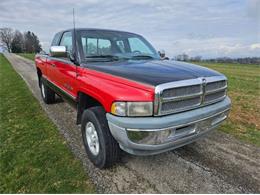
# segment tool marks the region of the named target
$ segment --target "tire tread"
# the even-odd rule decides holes
[[[92,107],[84,111],[82,117],[82,124],[85,124],[86,122],[86,116],[91,113],[93,113],[101,128],[105,144],[105,158],[101,164],[95,164],[91,158],[90,156],[90,159],[94,164],[100,168],[107,168],[112,166],[119,160],[120,154],[120,150],[119,145],[112,135],[109,129],[107,121],[105,114],[105,111],[102,106],[94,106],[96,107]],[[82,126],[82,132],[84,127],[83,128]]]

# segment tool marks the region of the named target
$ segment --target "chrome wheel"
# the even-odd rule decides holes
[[[43,98],[45,98],[45,90],[44,85],[45,84],[41,83],[41,90]]]
[[[85,129],[85,134],[87,142],[89,149],[94,156],[95,154],[95,156],[99,154],[100,146],[97,132],[93,123],[91,122],[87,122]]]

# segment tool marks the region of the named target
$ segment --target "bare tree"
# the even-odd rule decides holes
[[[0,41],[2,42],[9,52],[11,52],[11,45],[13,37],[13,30],[10,28],[1,28],[0,31]]]

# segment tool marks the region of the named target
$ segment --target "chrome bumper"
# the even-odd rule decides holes
[[[118,117],[108,113],[106,115],[111,133],[118,142],[121,148],[126,152],[137,155],[149,155],[156,154],[177,148],[190,143],[207,134],[221,124],[227,117],[230,109],[231,103],[230,99],[227,96],[223,101],[207,106],[193,110],[161,117]]]

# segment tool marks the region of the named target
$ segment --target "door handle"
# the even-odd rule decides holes
[[[56,65],[55,64],[51,64],[52,67],[56,67]]]

